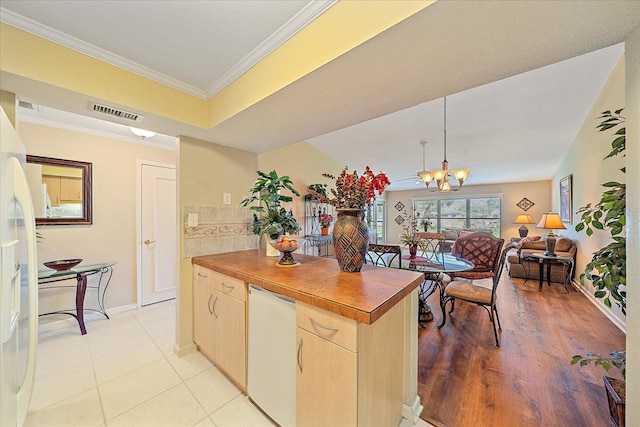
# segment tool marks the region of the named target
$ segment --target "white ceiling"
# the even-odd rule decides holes
[[[627,32],[640,22],[640,1],[619,1],[613,9],[607,1],[563,2],[440,1],[211,129],[199,129],[148,114],[141,126],[170,136],[185,135],[258,153],[305,139],[353,169],[362,169],[365,164],[388,173],[393,183],[391,189],[415,188],[410,177],[423,167],[420,140],[428,140],[426,169],[438,169],[443,156],[442,96],[447,96],[447,156],[451,168],[471,167],[468,185],[550,178],[590,110],[593,102],[623,51],[622,41]],[[210,97],[326,9],[333,2],[283,1],[0,1],[0,20],[203,98]],[[90,126],[85,98],[2,74],[1,89],[14,91],[20,98],[41,105],[40,112],[29,112],[30,120],[74,121],[57,109],[82,115],[81,127]],[[121,138],[132,138],[125,126],[102,122],[100,132],[121,134]],[[145,142],[161,141],[159,135]],[[172,144],[170,137],[160,143]]]

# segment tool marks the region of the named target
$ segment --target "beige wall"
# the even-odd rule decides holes
[[[38,258],[39,266],[43,262],[57,259],[82,258],[85,264],[116,261],[113,276],[105,300],[107,309],[137,304],[136,219],[136,193],[137,159],[167,164],[175,164],[175,151],[155,148],[139,144],[129,143],[83,133],[21,122],[19,128],[19,134],[28,154],[42,156],[89,162],[93,163],[93,225],[42,226],[38,229],[45,239],[38,244]],[[45,312],[54,307],[63,308],[73,307],[73,293],[60,295],[47,291],[41,292],[40,311]],[[91,306],[93,300],[88,293],[86,302]]]
[[[319,150],[307,142],[300,142],[258,155],[258,168],[266,173],[276,169],[278,175],[288,175],[292,180],[295,188],[302,197],[307,193],[307,189],[310,184],[324,183],[329,185],[329,189],[335,182],[322,176],[323,172],[338,175],[344,166],[332,157]],[[303,203],[302,198],[294,198],[292,205],[293,211],[297,220],[302,223],[303,217]]]
[[[597,118],[606,110],[614,111],[625,106],[625,61],[624,56],[613,71],[594,104],[572,144],[569,152],[554,175],[552,187],[552,209],[557,212],[559,208],[559,180],[568,175],[573,174],[573,220],[562,233],[577,242],[578,250],[576,258],[576,278],[584,271],[586,264],[591,260],[591,254],[611,241],[609,232],[596,230],[590,238],[583,232],[577,233],[574,228],[581,217],[574,213],[581,207],[589,203],[596,204],[603,190],[601,184],[612,180],[624,182],[626,177],[619,169],[625,165],[625,159],[620,156],[602,161],[611,149],[612,131],[598,132],[595,127],[601,120]],[[624,328],[625,318],[615,304],[611,312],[619,326]],[[594,289],[589,283],[585,290],[586,295],[592,298]],[[608,310],[599,298],[593,300],[604,309]]]
[[[387,233],[386,240],[390,243],[398,243],[403,228],[394,221],[399,213],[394,206],[401,201],[408,213],[414,199],[427,197],[432,198],[445,198],[466,197],[470,195],[496,195],[502,197],[501,223],[501,237],[508,241],[510,237],[518,237],[520,224],[512,224],[517,214],[526,212],[515,205],[525,197],[535,204],[526,213],[531,215],[534,221],[538,221],[544,212],[548,212],[551,206],[550,201],[550,181],[531,181],[531,182],[470,186],[465,185],[459,192],[439,193],[433,193],[423,188],[413,190],[386,192]],[[535,228],[535,223],[527,226],[530,235],[540,235],[542,231]]]
[[[179,225],[180,283],[177,301],[176,351],[181,354],[187,352],[193,345],[192,327],[193,323],[193,313],[192,272],[191,257],[185,257],[185,234],[186,214],[197,211],[199,215],[213,210],[223,212],[237,212],[240,201],[245,197],[255,181],[258,160],[255,154],[181,136],[178,151],[178,216],[181,220]],[[231,194],[231,205],[223,205],[223,193]],[[219,252],[214,243],[210,249],[211,253]],[[245,216],[246,221],[250,220],[250,216]],[[249,249],[236,247],[235,249]],[[224,221],[236,221],[232,219]]]

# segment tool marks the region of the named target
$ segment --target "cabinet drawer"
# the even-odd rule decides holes
[[[213,271],[205,268],[198,265],[193,265],[193,280],[204,283],[214,286],[215,282],[215,277],[216,273]]]
[[[357,322],[353,320],[301,302],[296,302],[296,318],[297,326],[311,333],[343,347],[353,352],[357,352]]]
[[[216,272],[215,288],[224,294],[229,295],[237,299],[242,301],[246,301],[246,285],[244,281],[228,276]]]

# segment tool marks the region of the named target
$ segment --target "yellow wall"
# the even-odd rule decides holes
[[[625,182],[625,175],[618,170],[626,164],[623,157],[602,160],[611,151],[612,132],[598,132],[595,126],[602,121],[598,118],[604,110],[614,110],[625,107],[625,58],[623,57],[617,65],[600,93],[573,142],[569,152],[554,175],[552,188],[552,210],[559,212],[559,180],[568,175],[573,174],[573,224],[567,224],[567,230],[561,230],[561,234],[566,235],[577,242],[576,277],[583,272],[593,253],[610,242],[609,232],[596,230],[593,236],[589,237],[583,232],[577,233],[574,228],[581,217],[574,212],[588,203],[597,203],[603,190],[602,183],[612,180]],[[614,307],[611,312],[623,328],[626,321],[620,310]],[[592,298],[594,288],[589,285],[586,289],[586,294]],[[594,300],[605,309],[602,300]]]
[[[82,258],[87,265],[107,261],[117,261],[105,301],[108,309],[136,304],[137,297],[136,224],[135,225],[137,192],[136,187],[137,159],[175,165],[175,151],[125,142],[72,131],[38,125],[20,121],[19,134],[28,154],[88,162],[93,164],[93,225],[53,226],[38,227],[44,238],[38,245],[38,264],[51,260],[59,259]],[[44,312],[53,306],[73,307],[73,293],[49,298],[41,292],[40,311]]]
[[[16,129],[16,112],[17,108],[16,103],[17,105],[15,94],[5,91],[0,91],[0,105],[4,110],[9,120],[13,125]]]

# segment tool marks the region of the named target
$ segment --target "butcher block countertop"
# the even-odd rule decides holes
[[[195,257],[191,260],[193,264],[257,285],[269,290],[366,324],[372,324],[390,309],[402,300],[421,284],[424,279],[423,274],[411,271],[365,265],[359,273],[347,273],[340,270],[336,259],[305,255],[294,253],[294,259],[301,264],[295,267],[282,267],[276,265],[280,257],[267,257],[264,249],[242,251]]]

